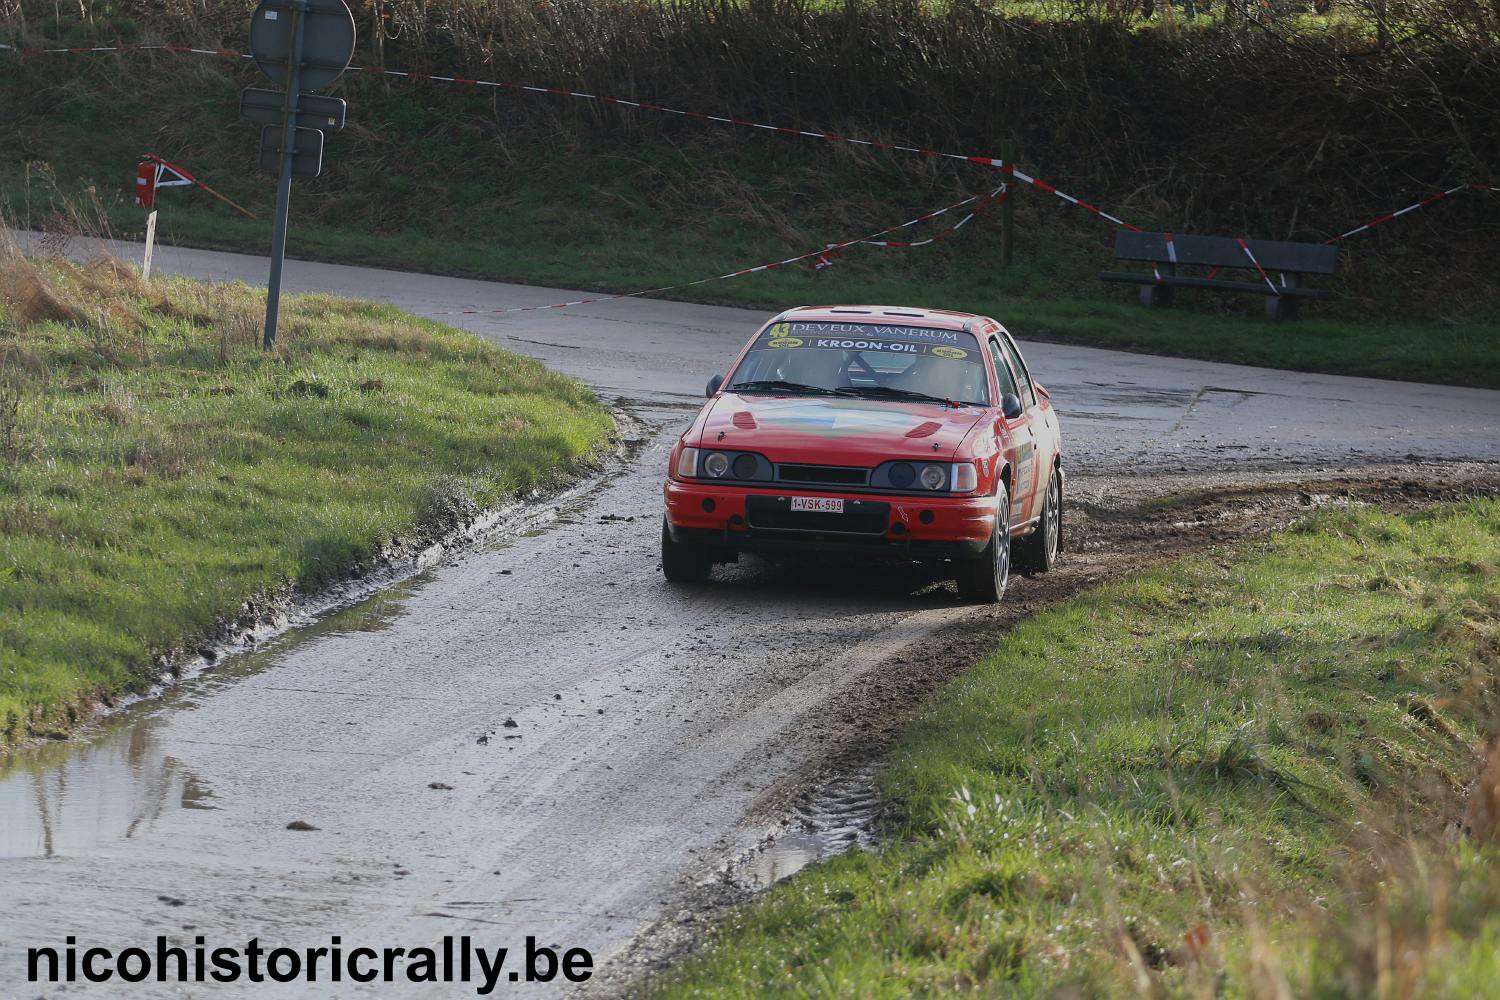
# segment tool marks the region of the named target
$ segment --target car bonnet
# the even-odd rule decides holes
[[[952,458],[985,409],[975,406],[956,407],[937,403],[762,393],[726,392],[716,399],[703,421],[698,447],[759,452],[771,461],[842,465],[872,465],[888,459]]]

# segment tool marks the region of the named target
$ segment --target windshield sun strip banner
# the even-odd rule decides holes
[[[981,361],[977,342],[971,334],[959,331],[877,324],[802,322],[781,322],[770,325],[758,338],[752,350],[807,349],[868,351],[976,362]]]

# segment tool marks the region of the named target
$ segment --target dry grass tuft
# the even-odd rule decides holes
[[[95,417],[116,426],[123,426],[131,422],[136,417],[136,411],[133,400],[127,395],[90,406],[88,411]]]
[[[122,261],[112,255],[101,251],[77,269],[80,285],[89,291],[102,296],[140,298],[149,298],[154,295],[151,286],[143,280],[138,269],[133,265]]]
[[[126,470],[163,479],[178,479],[187,474],[202,462],[191,457],[184,442],[177,441],[141,441],[129,446],[124,455]]]
[[[53,321],[75,326],[88,325],[88,314],[61,290],[45,278],[33,263],[20,254],[13,244],[0,244],[0,302],[6,306],[14,325],[22,330],[42,322]]]
[[[0,368],[0,457],[9,462],[16,462],[30,449],[26,448],[21,419],[21,409],[25,401],[26,387],[24,380],[13,371]]]
[[[1471,790],[1463,821],[1463,829],[1474,840],[1484,843],[1500,843],[1500,740],[1492,736],[1488,741],[1482,766]]]

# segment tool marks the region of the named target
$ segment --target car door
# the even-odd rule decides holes
[[[1022,355],[1007,331],[1002,329],[999,334],[1013,363],[1032,435],[1034,461],[1031,502],[1028,506],[1028,519],[1040,514],[1051,476],[1051,471],[1059,449],[1060,438],[1055,412],[1046,393],[1039,392]]]
[[[1024,523],[1034,516],[1036,452],[1037,446],[1032,410],[1028,405],[1024,390],[1018,379],[1019,367],[1013,361],[1013,354],[1007,343],[997,335],[989,339],[988,343],[995,369],[998,391],[997,406],[1005,394],[1015,395],[1022,400],[1023,412],[1015,419],[999,418],[1006,430],[1010,445],[1007,455],[1012,469],[1010,522],[1012,527]]]

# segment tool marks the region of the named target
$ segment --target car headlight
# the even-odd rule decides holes
[[[951,491],[957,493],[969,493],[975,491],[978,486],[978,477],[977,468],[974,463],[968,462],[953,463],[952,470],[952,482]]]
[[[898,489],[909,489],[914,483],[916,479],[916,470],[912,464],[905,462],[899,462],[890,466],[887,474],[891,485]]]
[[[678,456],[676,466],[676,475],[680,478],[693,478],[697,476],[699,449],[691,447],[683,447]]]
[[[934,464],[923,465],[920,475],[921,484],[928,490],[937,490],[942,489],[946,482],[947,477],[943,466]]]
[[[729,471],[729,458],[722,452],[711,452],[704,458],[703,465],[705,471],[714,478],[721,478]]]

